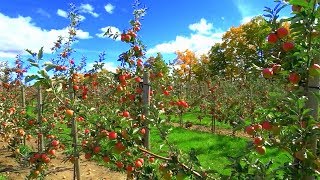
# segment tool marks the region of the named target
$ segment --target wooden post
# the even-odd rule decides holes
[[[38,140],[39,138],[38,145],[38,150],[40,153],[43,152],[44,148],[43,134],[42,123],[42,113],[43,109],[42,94],[41,85],[39,85],[38,88],[37,104],[38,108],[37,111],[38,109],[38,115],[37,119],[38,125],[40,131],[38,135]]]
[[[26,109],[26,105],[25,92],[25,87],[22,83],[21,88],[21,103],[23,111],[27,110]],[[26,135],[24,135],[23,138],[23,144],[25,147],[26,143]]]
[[[150,103],[150,92],[149,71],[145,70],[143,76],[143,111],[143,115],[147,118],[149,114],[148,107],[149,109]],[[144,123],[144,127],[146,131],[143,138],[144,138],[143,143],[144,143],[144,147],[149,150],[150,148],[150,132],[149,123],[147,119],[145,119]]]
[[[71,118],[72,127],[71,132],[72,139],[73,151],[73,155],[75,160],[74,163],[74,174],[73,179],[81,180],[80,167],[80,162],[78,148],[78,137],[77,122],[74,116],[74,114]],[[70,101],[74,101],[75,95],[74,93],[72,80],[70,78],[69,83],[69,95]],[[72,110],[74,110],[73,108]]]
[[[308,98],[308,100],[306,104],[306,108],[311,109],[310,115],[314,118],[314,120],[318,121],[319,117],[319,103],[317,99],[314,94],[316,93],[319,94],[320,88],[319,90],[320,84],[320,77],[316,76],[318,77],[309,77],[308,82],[308,86],[306,89],[306,94]],[[315,155],[317,154],[317,144],[319,139],[317,134],[314,134],[312,138],[311,138],[309,142],[306,142],[311,148],[312,153]],[[306,176],[305,179],[308,180],[313,180],[316,178],[313,176]],[[320,62],[316,62],[319,63],[320,63]]]

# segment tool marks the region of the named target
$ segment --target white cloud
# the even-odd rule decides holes
[[[115,7],[116,6],[111,5],[113,4],[108,3],[108,4],[104,6],[106,7],[104,7],[107,13],[112,14]]]
[[[80,21],[84,21],[86,19],[83,15],[79,15]]]
[[[66,11],[59,9],[57,11],[57,15],[65,18],[68,18],[68,13]],[[79,19],[80,21],[84,21],[86,19],[83,15],[79,15]]]
[[[147,54],[154,54],[159,52],[162,53],[174,53],[177,51],[183,51],[187,49],[194,51],[197,55],[203,54],[208,52],[213,45],[218,42],[221,42],[222,35],[225,33],[221,30],[214,28],[212,24],[207,22],[205,19],[201,19],[198,23],[195,23],[188,26],[190,30],[195,32],[196,33],[192,33],[188,36],[179,36],[181,35],[176,36],[176,39],[171,41],[156,45],[157,46],[153,47],[147,51]]]
[[[211,23],[207,23],[206,19],[202,18],[201,19],[199,23],[190,24],[189,27],[189,29],[196,32],[197,33],[206,35],[211,34],[211,30],[213,29],[213,24]]]
[[[40,47],[44,46],[44,52],[48,53],[51,52],[50,50],[59,35],[66,37],[68,34],[68,28],[58,29],[53,29],[49,30],[43,29],[32,22],[32,17],[26,17],[20,16],[16,18],[12,18],[0,13],[0,57],[13,58],[17,56],[15,55],[21,54],[25,54],[24,49],[29,49],[33,51],[39,51]],[[80,39],[86,39],[91,38],[88,32],[81,30],[77,30],[77,37]],[[6,25],[10,24],[10,26]]]
[[[249,22],[252,18],[256,16],[261,15],[262,11],[263,10],[254,7],[254,5],[249,2],[245,0],[233,0],[235,5],[240,13],[241,14],[241,18],[240,22],[241,24]],[[252,1],[251,3],[253,3]]]
[[[49,18],[52,16],[47,12],[41,8],[38,8],[36,12],[41,15],[44,16],[48,17]]]
[[[110,33],[115,34],[121,34],[121,32],[117,27],[111,26],[105,26],[107,27],[100,28],[101,33],[96,34],[96,36],[100,37],[101,38],[106,38],[109,36],[104,36],[105,32],[109,31],[107,30],[110,29]],[[120,41],[121,37],[119,36],[115,39],[118,41]]]
[[[68,18],[68,13],[66,11],[59,9],[57,11],[57,15],[65,18]]]
[[[98,15],[95,11],[94,13],[94,9],[92,5],[88,4],[81,4],[80,8],[79,6],[79,11],[83,13],[87,13],[92,15],[94,17],[99,17],[99,13]]]
[[[245,16],[247,17],[243,17],[240,22],[242,24],[244,24],[249,22],[253,19],[251,18],[254,18],[254,16]]]

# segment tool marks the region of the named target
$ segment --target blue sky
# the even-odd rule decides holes
[[[99,53],[105,51],[106,55],[106,68],[113,71],[118,65],[117,58],[120,53],[128,49],[128,45],[124,43],[100,36],[105,32],[106,27],[111,27],[115,30],[121,30],[129,28],[128,20],[132,19],[132,5],[133,1],[127,0],[79,0],[73,1],[58,0],[52,1],[46,0],[42,1],[32,0],[2,0],[0,8],[0,61],[12,61],[17,54],[25,55],[24,49],[27,48],[36,51],[44,46],[46,53],[51,53],[50,50],[59,35],[65,35],[67,26],[69,21],[65,16],[69,8],[68,4],[72,2],[79,8],[82,18],[78,38],[81,40],[73,45],[77,53],[75,57],[76,62],[82,56],[86,56],[89,64],[98,59]],[[183,0],[140,0],[140,2],[148,8],[147,14],[142,22],[142,27],[140,35],[144,43],[147,47],[147,57],[154,55],[158,52],[161,52],[167,61],[174,59],[176,50],[180,50],[191,49],[199,54],[206,53],[214,43],[220,42],[223,33],[233,26],[238,26],[242,23],[247,22],[252,17],[263,13],[264,6],[274,7],[275,3],[271,0],[203,0],[199,1]],[[290,8],[286,8],[283,14],[288,14]]]

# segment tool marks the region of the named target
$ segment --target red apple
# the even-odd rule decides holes
[[[319,76],[320,74],[320,65],[318,64],[313,64],[309,69],[309,75],[312,76]]]
[[[135,163],[135,167],[138,168],[142,167],[143,165],[143,164],[140,160],[136,160]]]
[[[282,27],[281,27],[279,28],[278,28],[276,33],[278,37],[278,38],[282,38],[287,36],[289,32],[288,31],[286,28]]]
[[[263,138],[261,137],[255,137],[253,143],[256,145],[262,145],[263,143]]]
[[[246,133],[250,135],[253,135],[255,131],[254,127],[252,126],[247,126],[245,130]]]
[[[278,41],[278,37],[277,34],[273,33],[270,33],[267,38],[268,43],[273,44],[274,44]]]
[[[109,140],[113,140],[117,138],[117,133],[113,131],[108,133],[110,134],[108,135],[109,139]]]
[[[122,162],[118,161],[117,163],[116,161],[116,166],[120,169],[121,169],[125,166],[124,165]]]
[[[59,145],[59,141],[57,140],[53,140],[51,143],[52,146],[58,146]]]
[[[294,49],[294,44],[291,42],[284,42],[282,45],[282,49],[286,52],[290,51]]]
[[[257,145],[256,150],[259,154],[264,155],[266,152],[266,150],[265,146],[260,146],[262,145],[258,146]]]
[[[263,121],[265,122],[261,122],[263,123],[261,124],[263,129],[267,130],[271,130],[272,128],[272,126],[270,122],[268,121]]]
[[[300,80],[300,75],[294,72],[293,72],[291,73],[290,73],[288,78],[290,83],[294,84],[298,84]]]
[[[130,165],[128,165],[126,169],[128,173],[129,172],[132,172],[134,169],[134,167]]]
[[[263,68],[262,74],[264,78],[270,78],[274,75],[273,74],[272,68],[265,68],[264,70]]]
[[[145,128],[141,128],[143,129],[140,129],[140,134],[143,135],[146,133],[146,129]]]
[[[93,151],[96,155],[97,154],[101,151],[101,147],[100,146],[95,146],[97,147],[94,147]]]
[[[85,153],[85,159],[89,159],[93,156],[92,155],[91,153]]]
[[[108,156],[104,156],[103,159],[103,161],[107,163],[110,162],[110,158]]]
[[[130,117],[130,113],[128,111],[124,111],[122,115],[124,117]]]

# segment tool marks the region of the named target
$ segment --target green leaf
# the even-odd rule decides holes
[[[50,78],[49,75],[48,75],[46,70],[41,70],[37,72],[39,73],[39,74],[46,79],[49,79]]]
[[[30,62],[30,66],[31,65],[35,67],[39,68],[39,64],[37,63]]]
[[[35,112],[35,108],[32,106],[27,106],[26,108],[26,112],[27,116],[31,117],[35,117],[34,110]]]
[[[43,55],[43,47],[41,47],[38,53],[38,60],[42,59]]]
[[[29,58],[26,60],[29,61],[31,63],[35,63],[37,62],[33,59]]]
[[[33,80],[38,79],[39,79],[39,76],[37,75],[28,75],[30,76],[26,76],[25,79],[25,83],[27,83]]]
[[[45,69],[47,72],[55,68],[56,66],[51,63],[47,63],[46,65],[45,63]]]
[[[34,57],[36,54],[37,53],[34,53],[30,50],[29,49],[25,49],[25,51],[26,51],[31,55]]]
[[[290,4],[295,5],[301,6],[304,7],[308,7],[308,2],[307,2],[304,0],[290,0]]]

